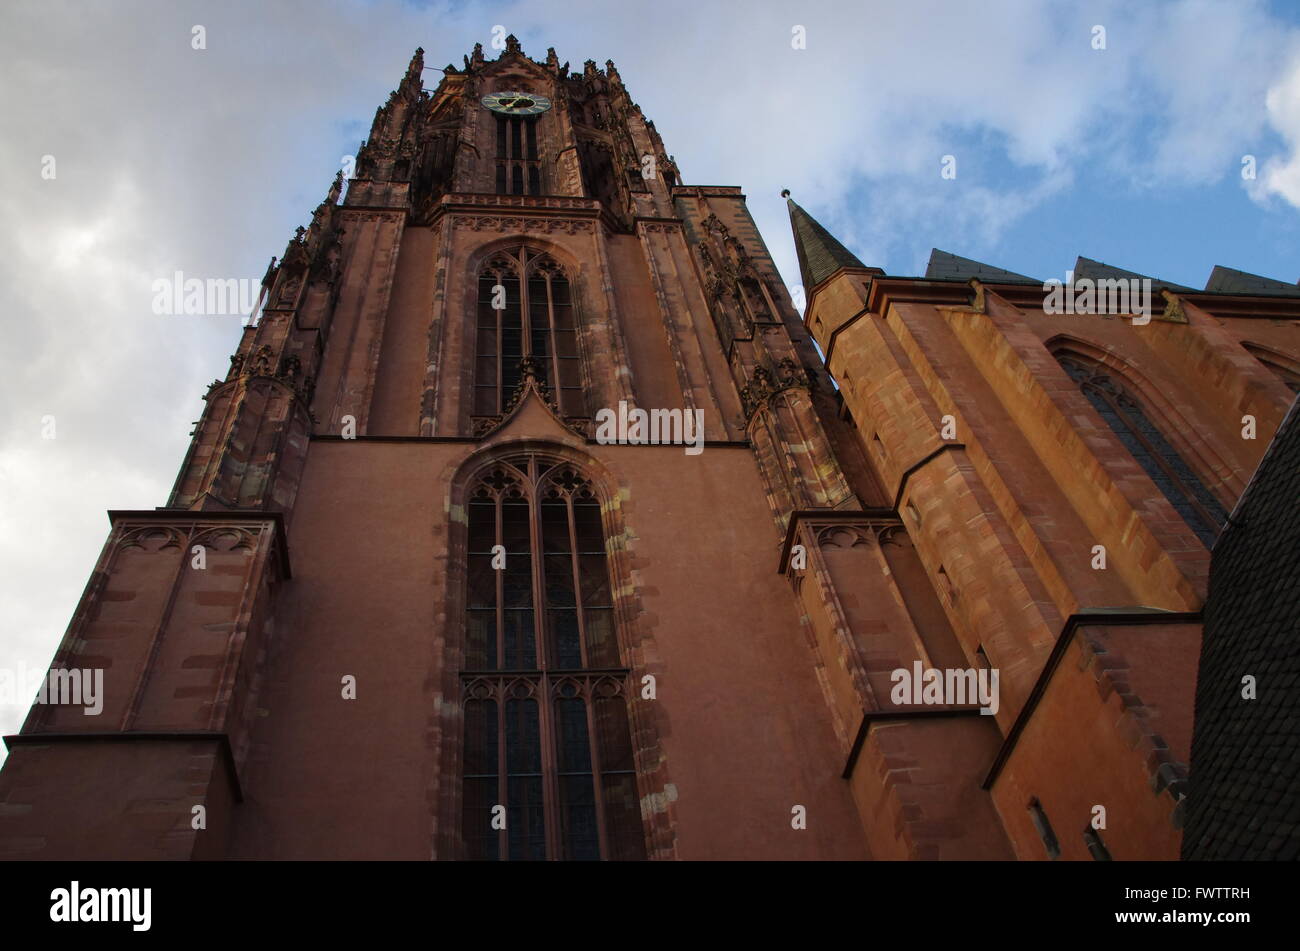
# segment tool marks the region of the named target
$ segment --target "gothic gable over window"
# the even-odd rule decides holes
[[[531,358],[562,416],[575,417],[587,416],[583,390],[583,373],[574,302],[569,279],[560,265],[547,255],[523,246],[492,255],[478,275],[473,416],[492,417],[509,411],[522,377],[521,361]]]
[[[462,841],[466,857],[477,859],[643,859],[645,848],[628,718],[628,675],[619,646],[600,504],[591,481],[574,465],[536,452],[503,459],[479,474],[471,484],[468,505],[467,610],[462,685],[464,728]]]
[[[1072,353],[1058,353],[1055,358],[1078,385],[1100,415],[1206,547],[1211,548],[1228,513],[1186,462],[1149,418],[1141,403],[1103,366]]]

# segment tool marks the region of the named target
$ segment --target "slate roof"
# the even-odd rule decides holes
[[[1300,854],[1300,548],[1300,403],[1294,403],[1213,551],[1199,668],[1182,859],[1188,860],[1297,860]],[[1257,699],[1244,699],[1242,678],[1255,677]]]
[[[925,275],[928,280],[968,280],[973,278],[992,283],[1022,283],[1041,284],[1042,282],[1033,278],[933,248]]]
[[[1213,269],[1205,288],[1206,291],[1247,295],[1270,295],[1300,297],[1300,286],[1234,269],[1219,265]]]
[[[802,282],[806,293],[810,293],[815,286],[843,267],[864,268],[863,263],[792,199],[787,197],[787,201],[800,269]]]
[[[1101,279],[1150,280],[1153,287],[1166,287],[1176,290],[1191,291],[1195,289],[1189,287],[1109,265],[1080,256],[1076,261],[1074,268],[1074,278],[1076,282],[1081,279],[1088,279],[1094,281]]]

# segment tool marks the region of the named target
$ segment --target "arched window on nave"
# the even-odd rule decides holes
[[[1079,387],[1114,433],[1206,547],[1211,547],[1227,517],[1226,510],[1151,420],[1140,401],[1107,367],[1072,353],[1056,353],[1056,359]]]

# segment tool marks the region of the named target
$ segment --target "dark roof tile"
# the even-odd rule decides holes
[[[799,262],[802,282],[806,293],[811,293],[813,288],[843,267],[865,268],[862,262],[792,199],[787,199],[792,228]]]

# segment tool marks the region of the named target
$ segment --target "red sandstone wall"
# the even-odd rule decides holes
[[[280,635],[268,674],[231,855],[243,858],[428,858],[438,789],[433,731],[442,713],[436,693],[440,647],[448,623],[436,613],[445,596],[445,555],[450,519],[444,508],[449,475],[473,448],[471,444],[316,441],[311,452],[290,541],[296,577],[278,618]],[[689,458],[678,447],[588,447],[626,485],[623,511],[644,633],[653,646],[658,682],[660,742],[672,788],[641,789],[641,795],[673,800],[677,857],[687,859],[864,858],[866,851],[847,785],[838,777],[843,763],[790,596],[775,571],[776,548],[752,454],[745,448],[713,448]],[[341,700],[340,677],[357,676],[358,700]],[[807,831],[791,829],[791,808],[799,804],[808,810]]]

